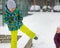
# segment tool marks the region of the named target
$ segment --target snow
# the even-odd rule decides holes
[[[23,36],[19,39],[17,45],[18,43],[17,47],[20,48],[24,48],[27,43],[28,42],[30,38],[24,34],[20,31],[18,29],[18,35],[19,35]],[[8,28],[6,24],[5,25],[0,27],[0,35],[10,35],[10,30],[9,32]],[[10,43],[0,43],[0,48],[8,48],[9,47],[10,48],[10,46],[11,48]]]
[[[60,5],[55,5],[53,9],[57,11],[60,11]]]
[[[10,43],[0,43],[0,48],[8,48],[9,47],[10,48]]]
[[[24,48],[28,41],[29,41],[29,37],[25,35],[23,35],[22,38],[19,39],[18,43],[17,48]]]
[[[43,5],[43,9],[46,9],[47,8],[46,4],[44,7]],[[48,6],[49,9],[52,9],[50,8],[52,7]]]
[[[31,10],[40,10],[40,6],[38,5],[32,5],[30,9]]]
[[[4,26],[0,26],[0,34],[3,35],[1,34],[6,35],[10,35],[10,30],[9,32],[8,28],[6,24]]]
[[[24,24],[25,24],[37,34],[39,38],[37,41],[33,40],[33,47],[31,48],[55,48],[54,40],[53,40],[57,26],[60,26],[60,13],[56,13],[50,12],[52,13],[47,12],[43,13],[44,12],[38,12],[40,13],[35,13],[33,17],[33,15],[29,16],[24,19]]]
[[[47,7],[48,6],[43,6],[43,9],[46,9]]]
[[[51,6],[48,6],[49,9],[51,9]]]
[[[60,13],[48,12],[33,12],[35,13],[31,13],[33,14],[26,17],[24,17],[23,22],[24,24],[37,34],[38,38],[38,40],[33,40],[33,44],[32,48],[56,48],[54,42],[54,40],[53,39],[56,32],[57,25],[58,26],[60,26]],[[19,39],[18,43],[18,48],[19,48],[20,45],[21,47],[22,48],[23,48],[29,39],[29,37],[25,36],[27,35],[22,34],[23,37],[20,39]],[[0,34],[10,34],[10,32],[8,32],[8,29],[6,25],[4,27],[0,27],[1,31],[0,29]],[[8,48],[7,47],[7,45],[5,44],[0,44],[0,48]],[[19,34],[21,34],[20,31]],[[10,46],[9,43],[8,46]],[[5,31],[5,32],[4,33],[4,31]],[[3,47],[3,46],[4,46],[5,47]]]
[[[29,37],[28,37],[25,35],[23,35],[22,38],[19,39],[17,43],[17,45],[18,43],[17,48],[24,48],[28,41],[29,41]],[[7,47],[11,48],[10,43],[0,43],[0,48],[9,48]]]

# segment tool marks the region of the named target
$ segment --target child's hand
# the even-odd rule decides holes
[[[60,48],[60,47],[59,46],[59,48]]]

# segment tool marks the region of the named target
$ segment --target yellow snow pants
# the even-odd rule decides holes
[[[13,30],[15,31],[11,31],[11,48],[17,48],[17,40],[18,30]],[[24,25],[22,25],[19,30],[26,34],[28,36],[32,39],[37,35]]]

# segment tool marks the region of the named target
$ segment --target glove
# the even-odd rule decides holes
[[[23,17],[18,16],[18,21],[21,22],[22,22],[23,18]]]

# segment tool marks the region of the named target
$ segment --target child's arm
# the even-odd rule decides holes
[[[22,22],[23,18],[22,14],[24,14],[20,11],[18,11],[18,21]]]
[[[56,46],[59,47],[60,45],[59,38],[58,34],[55,34],[54,41]]]
[[[6,13],[5,15],[4,13],[3,18],[3,22],[7,24],[9,24],[9,19]]]
[[[58,47],[60,48],[60,46]]]

